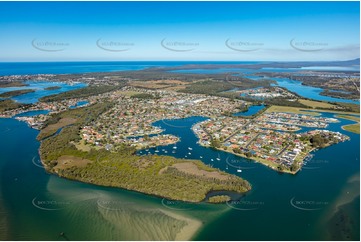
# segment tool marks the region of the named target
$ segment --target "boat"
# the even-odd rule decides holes
[[[228,164],[226,167],[227,171],[228,169]]]
[[[241,169],[237,169],[237,172],[242,172],[242,170]]]
[[[203,158],[201,155],[200,158]]]
[[[211,161],[214,161],[212,158]]]
[[[191,152],[188,152],[189,155],[191,155]]]
[[[219,161],[222,159],[219,158],[215,158]]]
[[[177,146],[174,146],[173,149],[177,149]]]
[[[154,151],[157,153],[160,151],[158,150]]]
[[[168,153],[168,151],[164,151],[164,153]]]
[[[192,150],[192,148],[190,147],[187,148],[190,150]]]

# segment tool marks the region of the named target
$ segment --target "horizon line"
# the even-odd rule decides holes
[[[360,60],[360,56],[356,58],[343,60],[289,60],[58,60],[60,61],[55,60],[33,61],[0,61],[0,63],[52,63],[73,62],[330,62],[343,61],[347,61]]]

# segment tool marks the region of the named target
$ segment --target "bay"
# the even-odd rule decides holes
[[[13,97],[11,99],[17,102],[29,104],[30,103],[36,103],[42,97],[61,93],[85,87],[87,86],[87,84],[78,82],[76,83],[68,84],[70,83],[60,82],[37,81],[36,80],[34,81],[26,81],[27,86],[17,87],[12,87],[0,88],[0,93],[8,92],[9,91],[29,89],[33,89],[36,91],[34,92],[25,94]],[[46,90],[46,88],[51,87],[53,86],[58,86],[61,88],[54,90]]]

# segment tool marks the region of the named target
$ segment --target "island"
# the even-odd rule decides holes
[[[52,86],[44,88],[44,90],[56,90],[61,89],[61,86]]]
[[[16,90],[2,93],[0,94],[0,98],[9,98],[22,95],[25,94],[35,92],[35,90],[33,89],[19,89],[21,90]]]
[[[18,78],[14,77],[0,77],[0,88],[15,87],[19,87],[28,86],[28,84],[24,83],[21,79],[21,81],[16,79]]]

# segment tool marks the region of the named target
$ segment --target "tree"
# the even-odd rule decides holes
[[[149,135],[145,134],[144,136],[144,140],[147,141],[149,141],[150,140]]]
[[[211,142],[210,146],[213,148],[219,148],[221,145],[220,141],[217,139],[212,139]]]
[[[291,171],[297,171],[299,168],[299,166],[297,162],[293,162],[293,163],[290,168]]]

